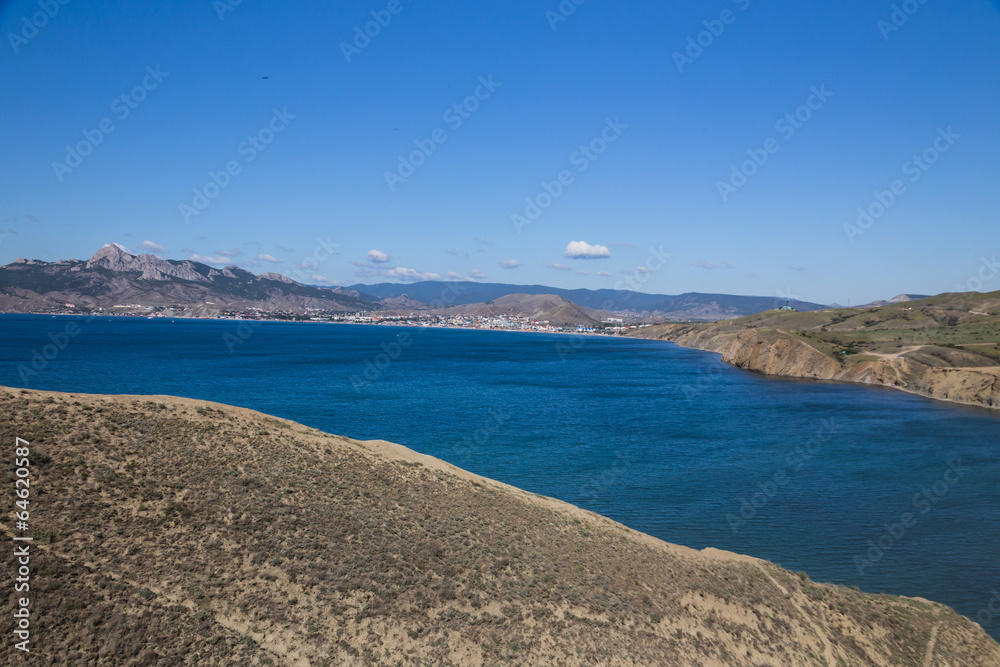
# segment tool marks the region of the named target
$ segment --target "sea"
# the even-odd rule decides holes
[[[351,438],[391,440],[484,476],[586,508],[661,539],[697,549],[713,547],[765,559],[813,578],[875,592],[922,597],[949,605],[1000,638],[1000,569],[1000,411],[935,401],[888,388],[762,376],[722,364],[718,354],[686,349],[667,342],[616,337],[344,324],[150,318],[0,315],[0,384],[31,389],[114,394],[168,394],[247,407]]]

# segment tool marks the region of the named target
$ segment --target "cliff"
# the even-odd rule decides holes
[[[1000,293],[981,295],[948,295],[858,311],[843,309],[806,313],[770,311],[746,318],[708,324],[666,324],[643,328],[631,334],[636,337],[666,340],[685,347],[721,353],[723,362],[762,374],[881,385],[940,400],[1000,409],[1000,318],[997,314]]]

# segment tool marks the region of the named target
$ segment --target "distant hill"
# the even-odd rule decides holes
[[[31,499],[30,661],[15,649],[13,601],[3,619],[0,658],[6,664],[69,665],[387,665],[504,665],[621,666],[656,665],[935,666],[997,667],[1000,647],[976,624],[942,605],[920,599],[871,594],[810,580],[765,561],[713,549],[695,550],[664,542],[579,508],[486,479],[390,442],[351,440],[242,408],[166,396],[102,396],[0,388],[0,440],[10,443],[8,468],[13,472],[15,437],[30,441]],[[8,545],[1,558],[11,583],[19,565],[12,537],[19,534],[9,511],[0,528]]]
[[[518,285],[494,283],[424,281],[410,284],[389,283],[352,285],[351,288],[372,299],[389,299],[403,297],[435,307],[483,303],[514,294],[533,295],[557,295],[579,306],[593,310],[641,315],[649,318],[710,321],[744,316],[785,305],[786,300],[777,297],[743,296],[720,294],[688,293],[674,296],[613,289],[564,289],[539,285]],[[787,301],[789,305],[801,311],[817,310],[827,306],[793,299]]]
[[[217,308],[260,308],[264,310],[304,311],[305,307],[344,311],[368,310],[379,306],[362,299],[355,292],[306,286],[276,273],[253,274],[234,265],[219,270],[195,261],[163,260],[151,254],[135,255],[119,244],[107,244],[87,260],[64,260],[53,262],[20,259],[13,263],[0,267],[0,312],[38,312],[53,309],[63,310],[66,302],[81,306],[110,308],[116,305],[139,304],[146,306],[168,306],[203,307],[209,301]]]
[[[903,303],[914,300],[918,300],[928,298],[928,295],[904,294],[900,294],[888,300],[877,300],[863,305],[855,306],[855,308],[861,308],[880,307],[899,303]]]
[[[584,308],[558,295],[544,294],[539,295],[511,294],[490,301],[428,310],[422,312],[426,314],[448,316],[476,316],[491,317],[503,315],[524,317],[532,320],[547,321],[554,326],[577,325],[591,325],[601,320],[606,314],[602,312]]]

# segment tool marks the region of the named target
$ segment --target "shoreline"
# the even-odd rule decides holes
[[[923,391],[901,384],[875,381],[881,372],[891,368],[898,375],[899,369],[884,360],[859,362],[860,370],[856,379],[848,376],[822,375],[817,371],[810,375],[793,372],[767,372],[768,365],[777,359],[772,353],[774,345],[757,355],[758,351],[768,343],[764,337],[757,335],[752,342],[753,357],[736,349],[737,337],[731,334],[720,334],[719,336],[731,336],[731,340],[727,340],[718,348],[679,342],[683,334],[674,339],[666,336],[650,338],[633,334],[627,337],[642,338],[670,343],[681,347],[720,355],[720,361],[730,366],[766,377],[781,377],[805,380],[817,380],[897,390],[931,400],[989,410],[994,414],[1000,413],[1000,397],[990,396],[977,401],[950,394],[951,387],[932,387]],[[931,375],[953,372],[963,375],[968,379],[976,375],[992,375],[973,367],[937,367],[928,369],[910,381],[911,386]],[[789,337],[782,340],[793,340],[813,353],[835,363],[837,362],[802,341]],[[932,392],[936,388],[946,393],[940,396]],[[849,369],[841,368],[841,375]]]

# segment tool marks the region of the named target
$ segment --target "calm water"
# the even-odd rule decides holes
[[[100,393],[174,394],[249,407],[353,438],[392,440],[486,476],[585,507],[668,541],[698,548],[712,546],[767,559],[820,580],[855,585],[864,590],[928,597],[981,621],[994,637],[1000,637],[1000,615],[986,616],[986,607],[1000,586],[1000,413],[927,400],[887,389],[763,377],[726,366],[715,355],[651,341],[513,333],[314,324],[210,322],[0,315],[0,384],[39,389]],[[53,354],[47,336],[64,331],[68,323],[77,323],[80,332],[38,374],[22,377],[17,367],[30,365],[33,352]],[[878,560],[858,563],[880,539],[886,548]],[[897,525],[906,513],[914,515],[908,526]]]

